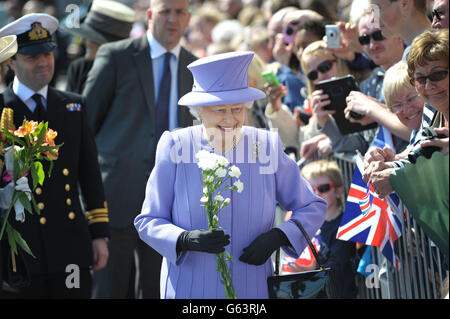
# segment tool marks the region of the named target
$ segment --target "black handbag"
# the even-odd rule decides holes
[[[280,255],[280,248],[276,252],[275,267],[274,276],[268,277],[267,280],[269,296],[270,299],[332,299],[337,298],[333,274],[333,270],[330,268],[325,268],[319,256],[308,235],[302,226],[298,221],[293,220],[299,228],[309,245],[320,268],[317,270],[308,271],[287,275],[279,275]]]

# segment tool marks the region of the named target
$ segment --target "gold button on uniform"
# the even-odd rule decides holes
[[[64,174],[62,175],[68,176],[69,174],[69,170],[66,168],[64,168],[62,172]]]
[[[46,218],[45,217],[41,217],[40,220],[40,224],[44,225],[46,222]]]
[[[43,210],[45,206],[44,203],[41,202],[37,204],[37,207],[40,209],[38,210]]]
[[[71,220],[75,219],[75,213],[74,212],[70,212],[68,215],[68,218]]]
[[[42,193],[42,189],[39,187],[37,187],[35,191],[35,192],[37,195],[41,195]]]
[[[69,198],[66,199],[66,203],[69,207],[72,203],[70,198]]]
[[[70,190],[71,189],[69,184],[65,184],[65,189],[68,193]]]

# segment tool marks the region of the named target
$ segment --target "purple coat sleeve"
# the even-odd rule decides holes
[[[316,195],[313,191],[309,183],[301,176],[300,171],[296,163],[289,157],[284,152],[281,147],[282,144],[280,139],[277,135],[278,145],[278,167],[275,174],[276,184],[276,197],[280,205],[288,211],[292,211],[292,219],[299,221],[310,237],[311,239],[324,222],[327,207],[326,201]],[[291,219],[277,226],[281,230],[285,233],[291,244],[291,247],[282,247],[292,257],[298,258],[308,243],[297,226]]]
[[[169,155],[174,143],[171,135],[167,130],[159,140],[157,148],[155,165],[147,182],[145,198],[141,213],[134,219],[134,224],[142,240],[170,261],[175,264],[180,261],[176,251],[176,245],[179,235],[185,230],[172,223],[171,213],[174,195],[174,188],[176,168],[176,164]]]

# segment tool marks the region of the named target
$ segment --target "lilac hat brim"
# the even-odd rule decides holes
[[[242,103],[264,98],[265,94],[261,91],[248,85],[248,69],[255,53],[249,51],[229,52],[205,57],[191,63],[187,67],[191,72],[194,80],[192,90],[181,98],[178,103],[187,106],[208,106]]]
[[[185,95],[179,100],[178,104],[186,106],[210,106],[219,105],[240,103],[252,101],[261,99],[266,97],[265,93],[258,89],[250,87],[242,89],[229,91],[211,92],[190,92]]]

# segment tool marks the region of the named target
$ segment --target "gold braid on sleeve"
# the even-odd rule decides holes
[[[94,209],[91,210],[86,212],[86,214],[88,221],[88,225],[95,223],[102,222],[109,222],[108,210],[106,201],[105,203],[104,201],[104,208],[100,208]]]

